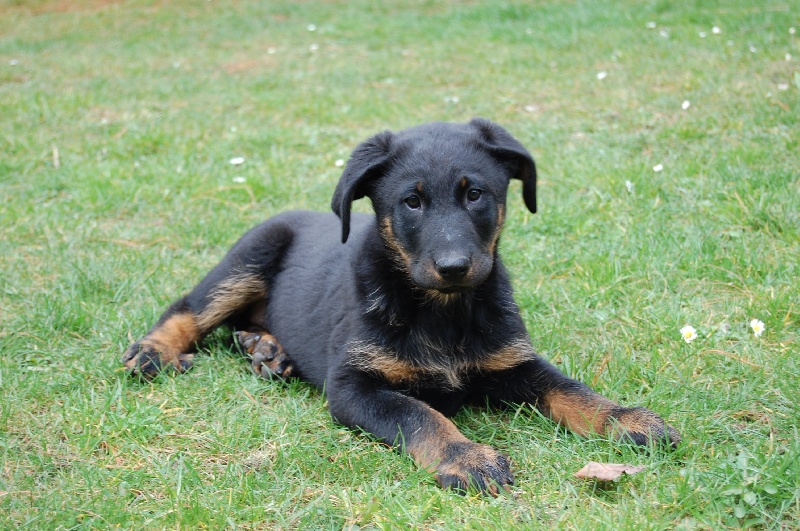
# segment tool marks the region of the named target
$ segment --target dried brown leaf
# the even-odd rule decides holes
[[[625,464],[606,463],[590,462],[585,466],[573,475],[578,478],[585,479],[594,479],[604,481],[612,481],[617,479],[624,474],[632,474],[640,472],[644,470],[645,466],[637,466]]]

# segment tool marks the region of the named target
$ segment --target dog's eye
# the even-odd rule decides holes
[[[407,207],[411,209],[415,210],[421,207],[421,201],[418,195],[413,194],[406,198],[404,201]]]
[[[467,191],[467,195],[466,196],[468,201],[473,202],[477,201],[481,196],[482,194],[482,190],[477,188],[472,188]]]

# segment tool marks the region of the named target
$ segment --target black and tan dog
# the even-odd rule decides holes
[[[358,427],[411,454],[420,465],[432,471],[442,486],[493,492],[513,481],[508,459],[489,446],[469,441],[448,418],[468,399],[478,398],[491,404],[528,403],[578,434],[598,433],[619,437],[644,445],[652,441],[676,446],[680,435],[648,409],[623,407],[567,376],[534,353],[497,250],[506,212],[506,194],[510,179],[520,179],[526,208],[536,212],[536,174],[533,160],[524,147],[500,126],[480,118],[465,124],[433,123],[394,133],[386,131],[365,141],[354,150],[332,198],[333,214],[290,211],[270,219],[244,235],[192,292],[174,303],[146,335],[128,348],[122,359],[131,372],[149,377],[167,367],[183,372],[191,366],[194,345],[219,325],[232,325],[242,348],[251,356],[253,371],[262,376],[297,376],[325,389],[332,417],[346,426]],[[351,202],[365,196],[371,200],[376,215],[351,214]]]

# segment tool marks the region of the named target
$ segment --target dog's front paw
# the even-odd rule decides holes
[[[154,377],[159,373],[165,370],[174,370],[180,373],[187,371],[192,367],[193,354],[177,352],[145,337],[128,347],[121,359],[130,374],[143,377],[149,379]]]
[[[251,359],[251,368],[254,373],[263,378],[270,378],[274,375],[283,378],[291,377],[293,370],[293,365],[280,344],[274,337],[265,332],[256,332],[236,331],[235,336],[237,341],[240,346]]]
[[[513,484],[513,477],[508,459],[489,446],[472,442],[449,443],[444,459],[435,468],[436,479],[443,488],[450,488],[462,493],[477,491],[495,496],[499,494],[499,490]]]
[[[613,413],[610,420],[612,423],[611,432],[620,439],[629,441],[635,444],[645,446],[653,444],[676,448],[681,440],[679,433],[673,427],[666,424],[662,418],[653,412],[643,407],[625,408]]]

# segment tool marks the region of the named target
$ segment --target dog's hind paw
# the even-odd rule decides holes
[[[276,338],[266,332],[237,331],[234,335],[239,346],[251,358],[251,369],[258,376],[269,379],[275,376],[286,378],[292,376],[293,368],[291,361]]]

